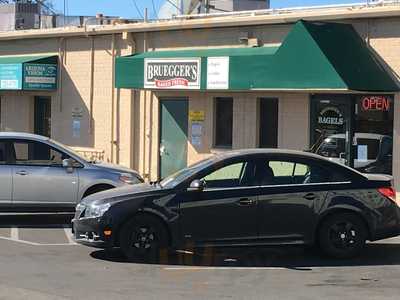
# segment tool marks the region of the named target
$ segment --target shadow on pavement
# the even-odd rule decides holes
[[[35,215],[0,215],[0,228],[18,227],[19,228],[62,228],[70,226],[72,217],[73,219],[73,214],[39,214]]]
[[[384,265],[400,265],[400,244],[379,243],[372,243],[367,245],[365,250],[360,257],[349,260],[338,260],[325,257],[315,249],[309,249],[302,247],[289,247],[251,248],[219,249],[217,250],[213,249],[207,250],[203,253],[186,254],[172,253],[166,257],[160,259],[160,264],[171,266],[225,267],[281,267],[305,271],[312,270],[311,267],[332,267]],[[91,253],[91,256],[96,259],[117,262],[127,262],[119,249],[113,249],[109,250],[98,250]]]

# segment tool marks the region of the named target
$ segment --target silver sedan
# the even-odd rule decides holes
[[[46,137],[24,133],[0,132],[0,211],[71,211],[81,199],[91,194],[120,186],[143,182],[141,176],[134,170],[115,165],[92,161],[88,161],[68,147]]]

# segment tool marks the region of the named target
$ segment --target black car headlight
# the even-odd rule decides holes
[[[103,204],[97,205],[94,204],[88,205],[86,208],[84,217],[87,218],[95,218],[103,216],[106,211],[111,207],[111,203],[107,203]]]

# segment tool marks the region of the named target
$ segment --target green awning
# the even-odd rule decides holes
[[[299,21],[293,27],[283,42],[279,47],[233,48],[149,52],[116,58],[116,87],[120,88],[149,89],[196,89],[205,90],[214,89],[227,90],[338,90],[368,92],[391,92],[400,90],[397,83],[383,66],[379,59],[368,47],[351,25],[334,23],[326,23]]]
[[[159,51],[149,52],[116,58],[116,87],[121,88],[130,88],[141,89],[145,87],[145,61],[159,60],[164,61],[173,60],[179,63],[179,59],[184,62],[188,59],[198,59],[200,72],[199,84],[199,88],[203,90],[207,89],[207,76],[208,58],[213,57],[229,57],[229,67],[230,71],[229,82],[229,86],[238,89],[247,89],[250,83],[250,78],[243,76],[243,71],[248,72],[251,65],[256,66],[260,60],[265,60],[272,56],[278,49],[278,47],[260,47],[256,48],[218,48],[193,50]],[[243,65],[244,61],[250,65]]]
[[[0,90],[53,90],[57,89],[58,63],[58,56],[0,56]]]

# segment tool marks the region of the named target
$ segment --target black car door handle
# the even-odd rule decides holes
[[[248,206],[256,204],[257,202],[258,201],[247,198],[243,198],[238,201],[238,205],[243,206]]]
[[[303,198],[307,200],[314,200],[316,199],[316,195],[313,193],[310,193],[306,194]]]

